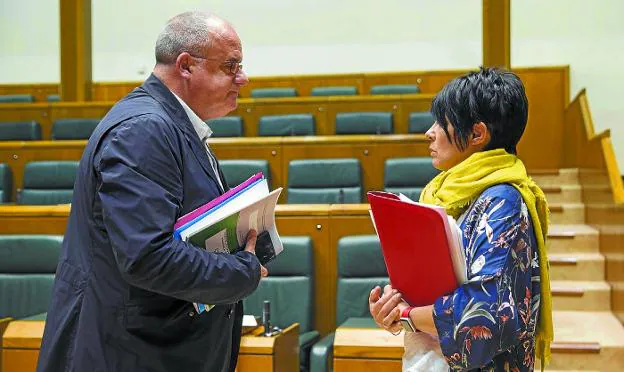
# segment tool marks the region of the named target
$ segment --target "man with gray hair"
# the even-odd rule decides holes
[[[155,48],[156,64],[152,74],[143,84],[113,106],[91,136],[83,154],[77,176],[70,214],[58,266],[38,364],[37,371],[233,371],[236,365],[241,333],[242,299],[252,293],[266,272],[255,256],[255,231],[249,234],[244,251],[233,254],[215,254],[173,238],[174,223],[178,218],[224,193],[228,186],[206,141],[212,133],[205,120],[225,115],[236,108],[238,92],[249,81],[242,69],[242,45],[232,25],[216,16],[198,12],[187,12],[172,18],[159,36]],[[215,304],[210,311],[199,313],[194,310],[193,302]]]

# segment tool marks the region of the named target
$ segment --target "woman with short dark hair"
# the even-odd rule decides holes
[[[378,325],[394,333],[402,329],[400,318],[404,317],[417,332],[406,332],[406,349],[404,371],[430,370],[437,360],[428,357],[422,345],[410,346],[410,340],[418,334],[436,342],[431,352],[442,354],[451,370],[514,371],[530,371],[534,369],[535,355],[547,361],[550,355],[550,344],[553,336],[550,286],[545,244],[548,225],[548,206],[542,190],[529,178],[522,162],[516,155],[516,146],[525,129],[528,113],[528,103],[522,82],[514,73],[500,69],[483,68],[449,82],[435,98],[431,110],[436,121],[426,134],[431,143],[430,147],[433,165],[442,171],[423,190],[420,201],[441,206],[458,221],[462,234],[468,280],[453,292],[439,298],[430,306],[410,307],[391,286],[385,286],[383,298],[379,287],[372,289],[369,301],[370,311]],[[412,347],[421,355],[414,359]]]

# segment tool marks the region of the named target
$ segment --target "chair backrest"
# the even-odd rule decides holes
[[[262,314],[264,300],[269,300],[271,304],[271,319],[273,324],[283,328],[295,322],[300,323],[300,333],[306,332],[313,329],[314,288],[313,279],[314,268],[312,238],[305,236],[297,237],[281,237],[285,250],[266,266],[270,276],[262,279],[255,292],[244,300],[245,312],[258,316]]]
[[[0,140],[3,141],[17,140],[19,141],[38,140],[42,139],[40,123],[34,121],[19,121],[15,122],[0,122]]]
[[[252,160],[249,159],[245,160],[220,160],[219,163],[221,169],[225,177],[228,186],[232,188],[240,184],[256,173],[262,172],[267,180],[267,185],[271,188],[269,164],[267,160]]]
[[[278,115],[262,116],[259,121],[258,134],[260,136],[296,136],[315,135],[315,122],[312,114],[292,114],[290,115]]]
[[[23,189],[18,192],[18,204],[39,205],[47,205],[71,203],[73,189],[79,162],[77,161],[42,161],[27,163],[24,170],[24,182]]]
[[[351,113],[338,113],[336,116],[336,123],[335,134],[389,134],[393,132],[393,120],[392,113],[384,112],[353,112]]]
[[[30,94],[14,94],[12,95],[0,95],[0,103],[30,103],[34,102],[34,96]]]
[[[289,204],[320,204],[343,203],[361,203],[362,185],[360,163],[358,159],[311,159],[309,160],[294,160],[289,163],[288,170],[288,181],[287,198]]]
[[[288,87],[289,88],[257,88],[251,90],[251,98],[268,98],[291,97],[296,97],[297,93],[296,89]]]
[[[311,90],[311,96],[334,96],[355,95],[359,94],[356,87],[352,86],[328,86],[326,87],[316,87]]]
[[[215,119],[212,119],[207,122],[208,125],[212,131],[212,137],[239,137],[243,136],[243,122],[241,116],[227,116]]]
[[[60,102],[61,100],[60,95],[58,94],[51,94],[46,97],[46,100],[49,102]]]
[[[434,123],[435,119],[432,114],[428,111],[424,112],[414,112],[410,113],[409,117],[408,130],[409,133],[425,133]]]
[[[62,236],[36,235],[0,235],[0,318],[7,317],[18,319],[46,312],[51,298],[53,282],[62,243]]]
[[[85,140],[89,138],[101,119],[93,118],[72,118],[68,119],[59,119],[54,121],[53,124],[51,137],[55,140]]]
[[[384,190],[391,192],[404,194],[413,200],[418,201],[421,192],[425,185],[439,173],[439,170],[433,167],[431,158],[427,157],[412,157],[408,158],[395,158],[386,160],[384,168]]]
[[[11,169],[8,164],[4,163],[0,163],[0,203],[4,203],[9,202],[12,192],[12,173]]]
[[[368,302],[370,291],[376,286],[384,286],[389,283],[388,276],[378,237],[374,235],[359,235],[357,236],[345,236],[338,241],[338,274],[336,312],[336,325],[338,326],[351,317],[370,317]]]
[[[420,88],[416,85],[406,84],[404,85],[378,85],[371,87],[370,92],[371,95],[378,95],[399,94],[413,94],[420,93]]]

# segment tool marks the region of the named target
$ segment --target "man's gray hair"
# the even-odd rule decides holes
[[[193,56],[204,57],[206,49],[211,48],[211,41],[213,34],[213,29],[208,21],[217,17],[211,13],[194,11],[179,14],[168,21],[165,27],[158,37],[155,46],[155,52],[156,62],[160,64],[171,64],[175,62],[180,53],[187,52]]]

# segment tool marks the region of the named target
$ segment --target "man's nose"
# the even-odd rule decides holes
[[[235,84],[241,86],[241,87],[246,85],[249,83],[249,79],[247,75],[243,69],[241,68],[240,70],[235,77],[235,81],[234,79]]]

